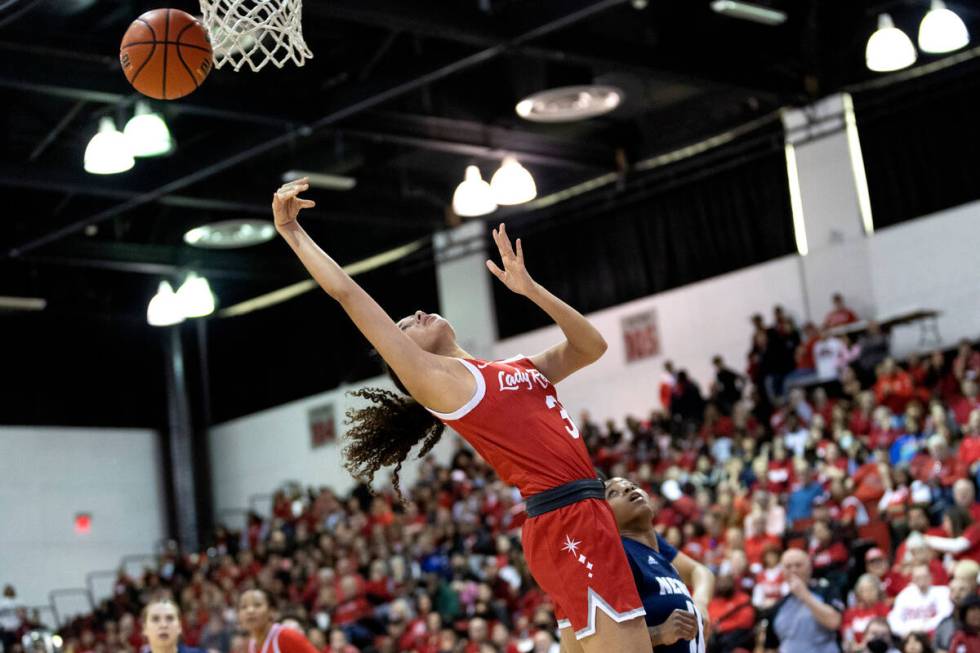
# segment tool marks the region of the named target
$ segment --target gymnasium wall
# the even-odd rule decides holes
[[[268,509],[269,501],[255,495],[270,493],[287,481],[296,481],[305,486],[328,486],[343,494],[354,486],[354,481],[342,465],[340,451],[345,430],[343,422],[347,408],[363,401],[347,394],[361,387],[373,386],[395,389],[388,377],[376,377],[237,419],[212,428],[209,435],[214,503],[217,518],[237,527],[242,516],[225,511],[254,507],[264,514]],[[336,428],[336,440],[317,447],[313,447],[309,411],[331,406]],[[451,454],[454,439],[448,432],[433,452],[444,461]],[[402,485],[408,487],[417,476],[417,465],[406,463],[401,473]],[[387,482],[387,475],[378,478]]]
[[[124,555],[151,554],[165,531],[165,508],[159,435],[151,430],[119,429],[0,427],[0,583],[12,583],[18,591],[18,600],[30,606],[48,604],[48,592],[57,588],[84,588],[87,572],[117,569]],[[74,529],[75,515],[84,512],[92,514],[90,533],[78,534]],[[58,601],[59,610],[87,609],[87,604],[74,597]],[[111,587],[111,579],[100,579],[95,585],[96,597],[104,596]]]

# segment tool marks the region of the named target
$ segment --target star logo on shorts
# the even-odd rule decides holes
[[[565,544],[562,549],[570,552],[573,556],[577,554],[577,550],[582,541],[574,541],[568,536],[566,534],[565,540]]]

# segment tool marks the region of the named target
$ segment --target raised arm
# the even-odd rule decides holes
[[[300,198],[299,194],[309,189],[308,181],[304,178],[286,184],[274,194],[272,205],[276,228],[323,290],[339,303],[357,327],[394,371],[415,399],[428,408],[441,412],[451,412],[466,402],[475,391],[475,381],[462,365],[448,358],[426,352],[401,331],[383,309],[327,254],[314,242],[297,221],[300,209],[316,206],[313,201]]]
[[[503,223],[492,233],[504,266],[503,270],[490,260],[486,261],[488,269],[513,292],[525,296],[545,312],[560,328],[565,336],[565,340],[531,357],[532,363],[553,383],[557,383],[578,370],[596,361],[608,348],[602,336],[583,315],[532,280],[525,267],[521,240],[517,239],[515,252]]]

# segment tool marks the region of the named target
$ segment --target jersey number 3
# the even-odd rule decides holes
[[[560,412],[560,416],[566,423],[565,429],[573,439],[579,439],[579,430],[569,416],[567,412],[555,396],[547,395],[546,398],[546,404],[549,409],[559,408]]]

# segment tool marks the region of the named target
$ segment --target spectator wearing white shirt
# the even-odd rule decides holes
[[[919,564],[912,568],[911,583],[897,595],[893,608],[888,616],[888,621],[893,633],[903,638],[914,632],[932,634],[942,620],[952,613],[953,607],[949,587],[932,585],[932,576],[928,565]]]

